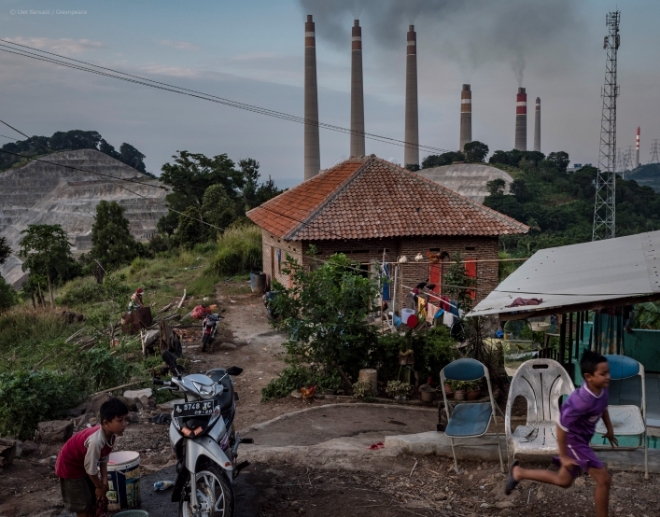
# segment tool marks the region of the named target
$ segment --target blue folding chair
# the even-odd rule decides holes
[[[490,381],[488,370],[481,362],[470,358],[463,358],[454,361],[440,371],[441,386],[443,386],[446,380],[467,381],[474,381],[485,377],[487,384],[490,402],[458,403],[450,413],[445,390],[442,390],[444,403],[448,421],[445,431],[446,436],[450,437],[454,462],[454,469],[458,473],[458,467],[455,449],[455,439],[474,438],[482,436],[486,434],[492,419],[497,427],[496,412],[499,409],[495,402]],[[498,428],[495,432],[502,471],[505,472]]]
[[[607,407],[615,436],[638,436],[640,440],[639,447],[626,446],[618,448],[624,450],[644,448],[645,479],[649,479],[648,470],[648,447],[647,438],[646,415],[645,372],[643,365],[630,357],[618,355],[606,355],[609,364],[611,380],[618,381],[634,377],[639,375],[641,379],[641,392],[640,405],[611,405]],[[606,427],[602,419],[597,423],[596,432],[606,434]]]

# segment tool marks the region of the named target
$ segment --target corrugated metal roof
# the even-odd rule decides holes
[[[660,231],[652,232],[606,240],[540,250],[514,272],[472,310],[469,316],[479,316],[525,312],[532,317],[536,311],[601,302],[621,300],[637,297],[660,296]],[[517,297],[526,298],[542,298],[543,302],[539,305],[507,308]],[[557,310],[561,313],[567,310]]]

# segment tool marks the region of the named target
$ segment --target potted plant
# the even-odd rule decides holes
[[[411,390],[411,386],[403,382],[397,380],[393,380],[388,382],[385,390],[387,394],[391,396],[396,400],[406,400],[408,395]]]
[[[467,382],[466,391],[466,399],[471,401],[472,400],[476,400],[480,398],[481,392],[481,386],[479,381],[473,381],[468,383]]]
[[[450,382],[454,390],[454,400],[461,401],[465,400],[466,392],[466,385],[469,384],[464,381],[454,381],[450,381]]]
[[[454,389],[452,385],[451,381],[446,381],[444,385],[444,389],[447,399],[452,399],[454,395]]]
[[[429,384],[424,384],[419,387],[419,391],[421,396],[421,401],[424,403],[431,403],[435,399],[436,389]]]

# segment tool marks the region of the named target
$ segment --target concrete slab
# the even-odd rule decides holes
[[[396,448],[409,453],[418,455],[429,454],[435,454],[452,458],[451,441],[444,433],[434,432],[425,432],[420,434],[396,436],[388,436],[385,440],[385,449]],[[597,453],[599,457],[611,470],[644,471],[644,450],[635,450],[631,451],[621,450],[599,449]],[[462,440],[458,443],[468,445],[456,448],[457,458],[465,460],[477,460],[498,461],[498,454],[494,435],[486,437]],[[660,473],[660,450],[648,450],[648,456],[649,472]],[[506,454],[506,446],[504,437],[499,437],[503,448],[503,454]],[[529,459],[537,459],[537,457],[529,457]]]

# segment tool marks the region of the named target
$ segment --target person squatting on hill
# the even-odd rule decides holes
[[[107,464],[116,436],[123,435],[127,422],[128,407],[117,398],[111,398],[100,407],[100,425],[80,431],[72,436],[63,446],[56,460],[55,473],[60,479],[62,497],[66,510],[75,513],[77,517],[95,517],[98,503],[100,507],[105,507],[108,488]]]
[[[594,434],[597,422],[602,417],[607,429],[605,436],[614,448],[617,443],[607,409],[608,403],[608,388],[610,381],[610,372],[607,359],[602,355],[586,350],[581,358],[580,367],[584,381],[581,387],[573,391],[561,408],[560,422],[557,426],[556,433],[560,457],[554,459],[560,466],[559,471],[522,469],[516,459],[512,464],[505,488],[507,496],[513,491],[520,481],[531,480],[555,485],[566,488],[570,487],[576,477],[583,473],[587,473],[596,481],[595,496],[596,513],[598,517],[607,517],[611,479],[610,475],[591,447],[590,442]]]

